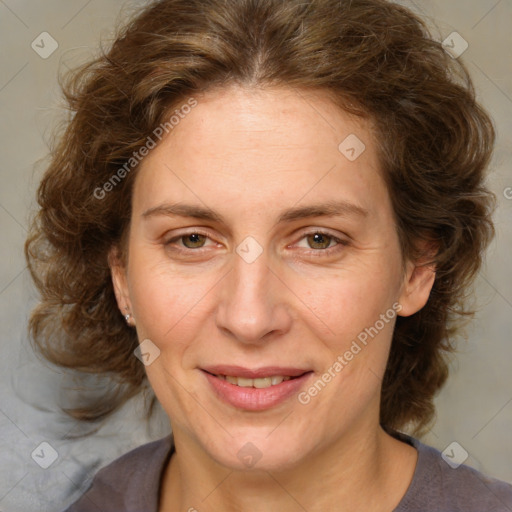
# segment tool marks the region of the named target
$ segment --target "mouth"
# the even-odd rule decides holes
[[[276,375],[268,377],[258,378],[248,378],[237,376],[218,374],[209,374],[239,387],[263,389],[278,385],[286,381],[298,378],[298,377],[285,376],[281,375]]]
[[[236,408],[252,411],[260,411],[268,409],[282,403],[299,392],[314,371],[295,368],[269,367],[252,370],[240,367],[217,366],[217,367],[200,368],[216,397]]]

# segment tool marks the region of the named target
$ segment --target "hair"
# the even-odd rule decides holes
[[[468,306],[474,280],[481,266],[483,253],[495,234],[491,218],[496,198],[483,183],[496,137],[491,118],[476,101],[474,87],[464,62],[449,55],[430,33],[425,21],[403,6],[380,0],[159,0],[145,7],[117,32],[112,46],[68,75],[62,87],[71,116],[51,151],[50,160],[37,192],[38,211],[34,214],[25,247],[29,270],[42,298],[30,316],[29,329],[34,347],[53,364],[78,371],[112,377],[116,392],[63,411],[76,419],[91,422],[105,418],[148,384],[145,369],[133,353],[138,344],[135,330],[127,325],[116,304],[108,258],[109,249],[117,246],[125,257],[125,239],[130,223],[132,190],[137,164],[104,192],[98,192],[140,149],[174,109],[195,95],[232,85],[254,88],[281,87],[325,92],[342,110],[373,122],[382,172],[391,198],[402,257],[435,265],[436,276],[427,304],[413,316],[397,318],[381,392],[380,424],[387,429],[411,429],[417,435],[424,431],[436,415],[433,400],[448,376],[449,358],[465,319],[475,314]],[[435,254],[420,251],[422,246],[436,247]],[[153,394],[149,418],[156,398]]]

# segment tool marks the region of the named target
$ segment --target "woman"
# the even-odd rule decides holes
[[[65,92],[74,115],[61,139],[38,192],[40,209],[25,248],[30,268],[43,297],[29,324],[38,349],[57,365],[119,377],[117,394],[70,413],[85,420],[107,415],[141,389],[146,379],[171,420],[173,435],[138,448],[99,471],[87,492],[68,511],[246,511],[291,510],[452,511],[512,510],[512,487],[457,463],[447,464],[439,452],[401,431],[419,436],[434,418],[433,397],[448,377],[446,360],[465,309],[465,297],[493,233],[492,195],[483,184],[494,140],[492,122],[477,102],[466,69],[431,38],[422,22],[408,10],[381,0],[161,0],[146,7],[118,36],[110,51],[74,74]]]

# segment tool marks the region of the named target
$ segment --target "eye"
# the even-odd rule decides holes
[[[321,231],[315,231],[308,233],[304,233],[300,240],[305,240],[308,245],[312,250],[307,252],[311,254],[316,252],[315,256],[329,254],[334,251],[338,251],[344,246],[348,245],[348,242],[338,238],[331,234]]]
[[[180,238],[185,246],[185,247],[193,249],[194,248],[199,248],[203,246],[205,242],[207,237],[205,235],[198,233],[189,233],[191,234],[184,235]],[[189,247],[188,243],[192,244]]]
[[[181,242],[181,244],[174,248],[179,251],[190,249],[192,250],[196,249],[200,249],[204,247],[206,240],[209,239],[208,234],[197,231],[192,231],[194,232],[185,233],[167,240],[164,245],[168,247],[176,245],[176,242]]]

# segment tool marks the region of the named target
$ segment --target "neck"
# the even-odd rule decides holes
[[[298,466],[286,471],[268,471],[264,470],[238,471],[225,468],[206,455],[188,436],[178,430],[173,433],[177,449],[171,459],[163,476],[159,512],[171,512],[180,510],[208,512],[218,510],[229,512],[267,512],[271,503],[271,510],[288,511],[306,510],[310,512],[329,510],[352,512],[363,510],[390,512],[397,506],[411,482],[418,455],[414,448],[393,438],[378,427],[369,432],[365,429],[358,430],[304,458]]]

